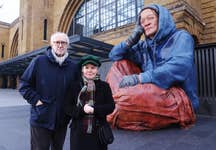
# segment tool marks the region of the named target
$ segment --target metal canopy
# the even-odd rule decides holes
[[[68,50],[69,54],[72,59],[79,60],[83,55],[90,54],[95,55],[99,57],[101,61],[104,61],[108,59],[108,54],[111,49],[114,46],[110,44],[109,44],[96,40],[85,37],[78,35],[72,35],[74,36],[70,36],[69,39],[70,42]],[[46,50],[48,46],[38,49],[34,50],[28,53],[9,59],[5,61],[0,62],[0,75],[18,75],[22,74],[32,59],[38,55],[43,55]]]

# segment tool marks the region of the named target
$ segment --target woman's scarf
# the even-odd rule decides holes
[[[95,99],[95,90],[96,92],[95,80],[98,80],[98,77],[95,78],[90,80],[85,78],[83,75],[82,79],[83,78],[84,85],[81,90],[78,97],[77,105],[81,105],[82,107],[86,104],[90,105],[90,106],[94,107]],[[93,132],[93,128],[95,121],[94,115],[92,114],[88,114],[83,118],[83,122],[84,130],[86,130],[86,133],[91,134]]]

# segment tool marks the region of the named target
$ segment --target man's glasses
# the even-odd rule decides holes
[[[63,45],[66,45],[68,43],[64,41],[54,41],[53,43],[57,45],[61,45],[59,44]]]

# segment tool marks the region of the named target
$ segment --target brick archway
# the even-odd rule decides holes
[[[75,0],[71,1],[72,0],[68,1],[68,2],[63,12],[63,14],[61,18],[59,23],[58,30],[62,32],[68,33],[72,20],[73,16],[75,15],[78,10],[80,6],[84,1],[85,0]]]
[[[10,56],[11,58],[17,56],[18,54],[18,31],[20,30],[17,29],[14,35],[11,46]]]

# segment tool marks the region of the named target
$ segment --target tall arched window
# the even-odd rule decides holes
[[[115,28],[131,23],[132,23],[136,21],[138,12],[141,10],[144,5],[144,0],[85,0],[84,2],[79,9],[74,18],[69,32],[69,35],[76,34],[78,34],[86,36],[90,36],[97,33]]]
[[[1,50],[2,48],[1,54],[1,58],[4,58],[5,49],[5,45],[3,44],[1,44]]]
[[[43,40],[47,40],[47,19],[44,19],[43,26]]]

